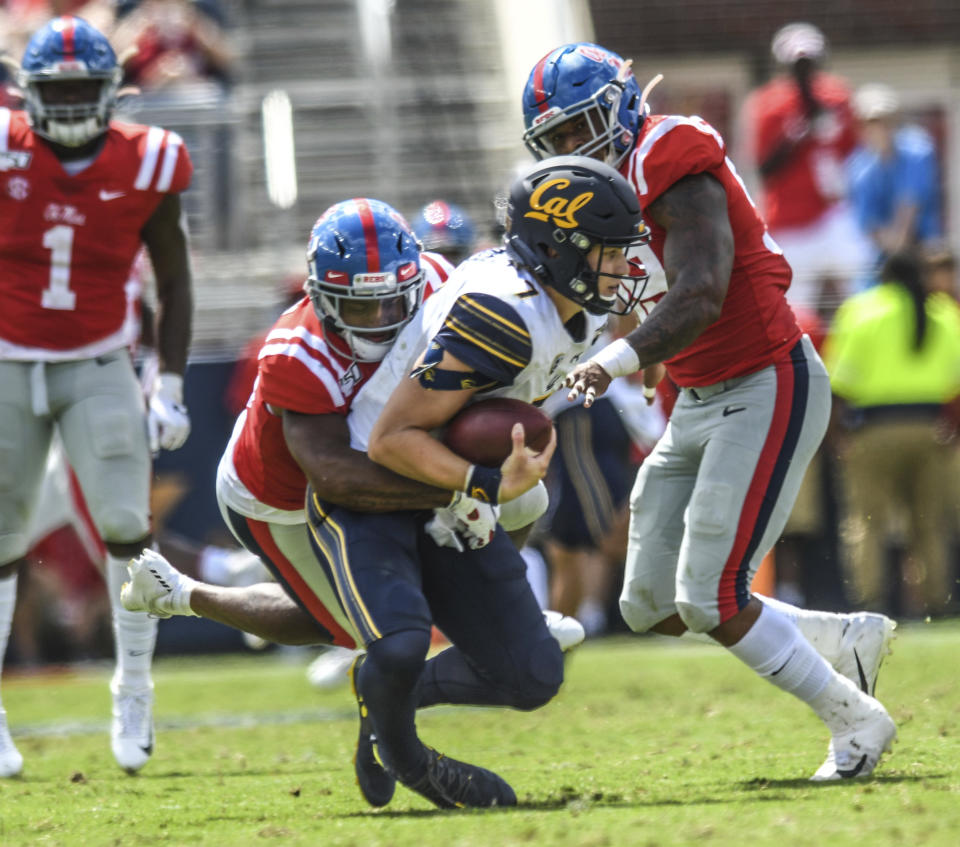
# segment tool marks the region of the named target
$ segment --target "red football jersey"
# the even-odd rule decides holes
[[[813,122],[810,133],[798,146],[784,165],[765,178],[763,205],[765,219],[772,230],[808,225],[814,221],[846,194],[844,161],[857,145],[856,121],[851,109],[849,89],[840,78],[821,72],[813,78],[812,93],[824,109]],[[791,78],[776,78],[755,91],[748,100],[746,111],[750,140],[757,163],[762,162],[804,119],[803,105],[798,86]]]
[[[112,122],[96,160],[77,174],[69,175],[47,144],[33,133],[25,112],[0,109],[0,299],[0,359],[59,360],[96,356],[128,344],[126,285],[141,242],[140,231],[166,194],[183,192],[193,172],[190,158],[178,134],[158,128]]]
[[[243,422],[234,444],[232,458],[237,477],[257,500],[273,508],[291,511],[303,509],[307,481],[305,475],[288,450],[283,432],[282,409],[311,415],[333,414],[347,415],[354,397],[364,382],[378,369],[379,363],[354,363],[337,338],[327,341],[309,298],[305,298],[283,313],[268,333],[258,355],[259,369],[253,392],[241,417]],[[421,257],[421,267],[426,280],[424,300],[444,282],[453,267],[439,255],[423,253]]]
[[[757,371],[776,360],[798,340],[801,333],[784,295],[791,278],[790,268],[766,228],[731,161],[727,158],[724,141],[714,128],[698,117],[649,116],[642,125],[637,147],[621,168],[635,188],[643,209],[684,176],[706,172],[718,180],[726,191],[728,212],[735,243],[734,264],[720,317],[683,351],[665,363],[670,376],[678,386],[704,386]],[[652,236],[650,246],[661,264],[666,231],[649,218],[644,217]]]

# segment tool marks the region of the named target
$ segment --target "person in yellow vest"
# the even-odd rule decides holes
[[[945,439],[940,421],[944,407],[960,395],[960,304],[942,292],[929,291],[920,261],[909,253],[890,256],[882,270],[882,283],[848,299],[837,312],[823,351],[837,405],[843,408],[847,432],[841,456],[847,506],[844,535],[848,550],[848,578],[853,602],[864,609],[881,610],[886,604],[889,586],[884,565],[887,534],[898,519],[904,526],[909,553],[908,581],[915,596],[905,611],[913,615],[942,615],[960,608],[956,581],[947,552],[948,522],[960,506],[951,477],[956,439]]]

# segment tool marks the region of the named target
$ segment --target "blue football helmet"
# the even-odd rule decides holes
[[[53,19],[35,33],[28,43],[21,65],[19,83],[24,92],[26,109],[35,132],[46,139],[68,147],[82,146],[105,132],[116,101],[116,96],[122,73],[115,54],[106,37],[83,19],[68,15]],[[54,86],[67,82],[79,82],[100,82],[96,90],[91,86],[91,97],[84,102],[58,102],[60,98],[50,96]]]
[[[356,198],[338,203],[326,210],[313,226],[307,250],[308,276],[304,287],[323,326],[326,338],[332,332],[344,341],[356,362],[379,362],[391,347],[398,333],[413,317],[421,303],[425,281],[421,272],[419,243],[404,218],[388,204],[374,199]]]
[[[530,270],[543,284],[548,285],[592,314],[630,314],[642,297],[649,276],[641,264],[629,260],[635,249],[650,242],[650,232],[644,223],[636,193],[624,177],[613,168],[594,159],[577,155],[550,158],[530,165],[512,184],[507,207],[504,242],[508,254],[517,264]],[[627,256],[630,272],[621,276],[605,269],[594,270],[588,265],[587,256],[593,248],[620,247]],[[600,290],[601,275],[618,279],[619,287],[615,294],[604,298]]]
[[[441,200],[436,200],[424,206],[420,211],[413,224],[414,233],[423,245],[423,249],[437,252],[444,255],[454,266],[470,255],[475,241],[475,230],[472,220],[460,207]]]
[[[609,50],[594,44],[583,42],[560,46],[542,58],[530,73],[522,97],[525,130],[523,141],[536,158],[541,159],[561,153],[591,156],[617,168],[634,146],[647,108],[641,105],[641,92],[628,62]],[[573,150],[557,151],[551,143],[550,134],[564,122],[583,114],[592,139]]]

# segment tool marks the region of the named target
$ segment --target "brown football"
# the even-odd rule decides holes
[[[442,441],[450,450],[473,464],[495,467],[500,466],[510,453],[512,448],[511,431],[514,424],[518,422],[524,424],[526,445],[537,452],[543,450],[549,442],[553,424],[548,416],[538,408],[521,400],[506,398],[488,398],[467,406],[451,419],[442,435]]]

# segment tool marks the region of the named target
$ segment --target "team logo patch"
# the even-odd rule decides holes
[[[32,157],[32,153],[28,151],[0,151],[0,172],[18,169],[22,170],[28,168]]]
[[[530,196],[531,209],[523,216],[546,222],[552,220],[556,226],[567,229],[576,228],[578,224],[575,214],[590,202],[594,196],[593,192],[584,192],[572,198],[564,196],[561,192],[571,184],[567,178],[557,178],[544,181]]]
[[[30,194],[30,184],[28,180],[22,177],[16,176],[10,178],[7,182],[7,192],[10,197],[19,201],[25,200]]]

